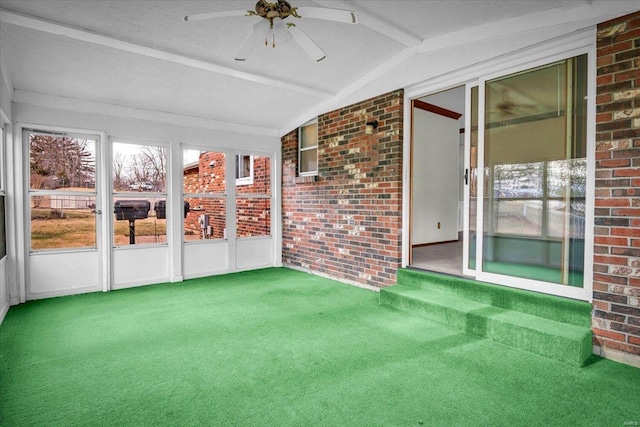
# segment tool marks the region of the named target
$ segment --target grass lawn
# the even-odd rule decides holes
[[[70,209],[64,210],[64,218],[52,214],[52,209],[32,209],[31,230],[31,246],[33,250],[92,247],[96,247],[96,216],[94,212],[88,209]],[[166,219],[158,219],[154,216],[143,219],[135,220],[135,228],[136,240],[141,243],[149,243],[166,242]],[[114,220],[114,244],[118,246],[129,245],[129,222],[125,220]]]
[[[377,305],[379,294],[288,269],[276,268],[124,290],[35,301],[11,308],[0,328],[0,425],[12,426],[41,425],[138,425],[380,426],[463,425],[556,426],[621,426],[640,421],[640,370],[601,358],[581,369],[485,340]]]

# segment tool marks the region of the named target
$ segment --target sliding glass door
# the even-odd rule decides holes
[[[480,80],[478,86],[470,85],[467,91],[467,107],[471,113],[467,123],[468,134],[466,146],[466,252],[464,259],[465,272],[486,281],[584,299],[585,247],[585,218],[587,211],[587,54],[514,73]]]

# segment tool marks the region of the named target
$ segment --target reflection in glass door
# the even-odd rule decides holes
[[[479,255],[475,262],[481,263],[482,272],[575,287],[583,287],[585,242],[586,161],[587,57],[583,55],[541,67],[487,81],[484,86],[482,147],[482,206],[482,240],[477,248]]]

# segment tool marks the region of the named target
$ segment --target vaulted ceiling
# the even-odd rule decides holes
[[[255,1],[107,0],[0,0],[0,60],[16,101],[44,97],[62,100],[83,100],[110,106],[164,113],[273,132],[283,132],[307,119],[319,110],[337,105],[383,76],[391,74],[409,59],[426,52],[448,49],[454,54],[456,47],[470,40],[486,39],[592,19],[606,13],[618,14],[638,8],[638,1],[574,0],[540,0],[532,1],[490,0],[362,1],[290,0],[294,7],[322,7],[355,10],[359,20],[358,26],[314,19],[290,18],[324,50],[328,59],[318,63],[309,58],[297,44],[290,41],[275,47],[259,45],[244,63],[233,59],[259,17],[241,16],[186,22],[184,16],[202,13],[254,9]]]

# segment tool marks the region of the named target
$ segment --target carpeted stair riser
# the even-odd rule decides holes
[[[399,284],[380,291],[380,303],[478,336],[485,337],[500,343],[574,365],[582,366],[591,355],[592,349],[590,322],[590,313],[583,309],[589,304],[481,283],[477,289],[470,289],[477,283],[467,280],[427,273],[400,270],[398,276]],[[537,307],[544,304],[552,307]],[[542,312],[545,316],[533,315]]]
[[[432,289],[439,289],[462,298],[521,312],[565,323],[587,327],[591,327],[591,305],[585,302],[568,299],[532,292],[456,277],[434,273],[418,271],[407,269],[398,269],[397,284],[419,288]]]

